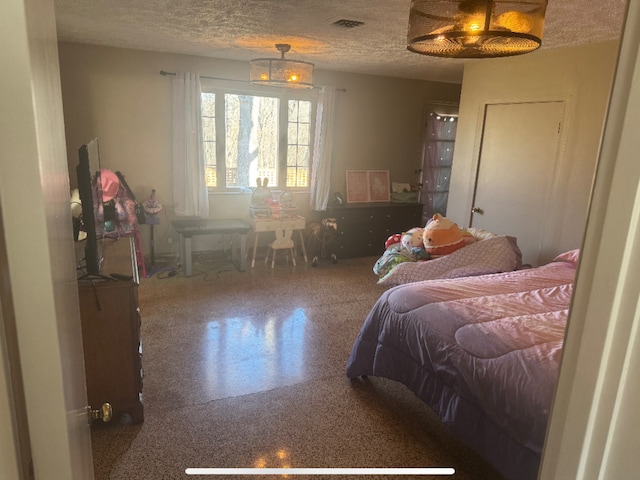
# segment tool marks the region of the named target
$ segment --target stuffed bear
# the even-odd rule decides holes
[[[464,240],[462,231],[455,223],[439,214],[435,214],[424,228],[423,235],[423,242],[426,252],[433,258],[437,258],[451,253],[467,245]]]

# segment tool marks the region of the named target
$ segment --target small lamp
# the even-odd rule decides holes
[[[313,88],[313,75],[314,65],[308,62],[285,59],[285,55],[291,48],[289,44],[275,44],[276,49],[281,52],[281,58],[277,59],[271,58],[262,58],[251,60],[250,65],[250,80],[252,84],[296,88]]]
[[[411,4],[407,42],[408,50],[421,54],[440,57],[465,58],[482,58],[510,56],[528,53],[540,47],[544,23],[544,17],[548,0],[525,0],[515,1],[493,0],[412,0]]]

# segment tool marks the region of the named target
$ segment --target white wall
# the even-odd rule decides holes
[[[122,171],[137,197],[145,199],[155,187],[160,202],[167,207],[168,214],[172,216],[172,184],[171,77],[160,76],[159,71],[188,71],[210,76],[242,80],[248,79],[248,63],[181,55],[101,47],[61,42],[59,46],[68,157],[72,185],[74,181],[78,147],[93,137],[100,138],[100,152],[104,167]],[[416,182],[414,171],[418,164],[422,138],[422,116],[426,104],[433,101],[458,102],[460,91],[459,85],[322,71],[316,71],[315,84],[330,85],[347,91],[337,92],[337,113],[331,190],[345,192],[345,170],[350,169],[389,169],[392,181]],[[211,217],[248,217],[250,195],[211,195]],[[176,251],[177,238],[173,236],[171,245],[167,241],[171,235],[166,218],[162,218],[162,223],[156,230],[156,252]],[[296,202],[307,214],[308,195],[296,195]]]
[[[541,470],[541,479],[624,479],[637,478],[640,465],[639,405],[640,399],[640,302],[640,185],[639,138],[637,128],[640,121],[640,2],[629,2],[629,8],[611,102],[603,138],[597,174],[569,321],[560,374]]]
[[[537,52],[525,56],[472,62],[465,66],[460,112],[447,213],[449,217],[466,226],[471,209],[480,144],[484,107],[487,103],[501,103],[563,99],[567,109],[563,127],[559,175],[555,180],[554,196],[551,200],[556,207],[552,213],[551,226],[545,234],[553,252],[545,252],[546,257],[552,258],[555,254],[581,246],[590,193],[617,54],[618,42],[609,42],[590,46]],[[495,185],[495,195],[500,197],[500,185]]]
[[[66,164],[61,93],[53,0],[28,1],[4,0],[0,3],[0,42],[3,46],[3,66],[10,74],[0,77],[0,143],[2,150],[0,165],[0,205],[2,212],[0,233],[3,237],[0,267],[0,297],[4,309],[10,299],[11,319],[3,318],[15,323],[15,338],[7,337],[7,342],[16,342],[9,350],[19,352],[19,367],[25,394],[14,396],[15,403],[23,401],[28,420],[28,434],[35,478],[92,479],[93,475],[78,296],[69,204],[69,178]],[[6,360],[15,361],[15,357],[8,355],[0,341],[0,369],[7,369]],[[14,469],[10,470],[0,461],[0,478],[16,478]],[[12,431],[1,429],[0,440],[3,445]],[[4,418],[6,404],[0,401],[2,410]],[[23,422],[17,425],[25,435]]]

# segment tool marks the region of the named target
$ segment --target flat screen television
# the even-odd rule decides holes
[[[99,139],[95,138],[81,146],[78,151],[79,157],[79,162],[76,169],[78,189],[82,208],[82,228],[86,232],[85,247],[85,261],[86,275],[93,276],[99,276],[102,259],[102,243],[104,236],[104,217],[98,214],[98,202],[102,202],[102,189],[100,175]]]

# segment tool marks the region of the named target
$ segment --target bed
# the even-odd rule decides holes
[[[369,375],[383,377],[403,383],[436,412],[453,435],[477,451],[507,479],[523,480],[536,478],[557,376],[579,251],[573,250],[556,257],[551,263],[540,267],[490,275],[424,281],[396,286],[383,293],[368,315],[355,342],[347,364],[347,377],[352,378]]]

